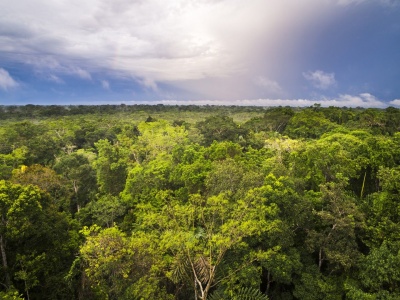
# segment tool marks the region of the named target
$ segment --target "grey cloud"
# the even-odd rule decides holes
[[[0,36],[6,37],[23,38],[28,38],[34,35],[34,31],[33,31],[25,25],[12,21],[3,19],[4,20],[0,20]]]

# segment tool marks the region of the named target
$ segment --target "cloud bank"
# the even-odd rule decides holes
[[[240,99],[225,101],[227,100],[211,100],[207,99],[197,100],[174,100],[170,99],[157,101],[157,103],[168,105],[224,105],[247,106],[281,106],[302,107],[311,106],[317,103],[325,107],[333,106],[340,107],[353,107],[376,108],[382,108],[387,107],[386,103],[367,93],[364,93],[359,95],[341,95],[335,98],[314,100],[306,99]],[[152,104],[152,101],[141,101],[129,102],[123,102],[129,104],[141,103],[142,104]],[[400,106],[400,100],[391,101],[391,104]]]
[[[73,1],[65,0],[57,1],[33,0],[20,6],[19,1],[4,0],[0,6],[3,13],[0,26],[2,33],[0,41],[0,51],[11,54],[13,58],[35,66],[35,68],[47,68],[60,73],[74,73],[84,79],[90,79],[90,73],[100,70],[156,81],[194,80],[211,77],[222,77],[250,72],[255,63],[259,63],[259,56],[252,62],[251,55],[263,50],[265,58],[263,62],[270,73],[274,73],[276,59],[279,53],[274,45],[278,46],[281,42],[281,33],[287,33],[297,27],[306,27],[310,21],[325,15],[331,6],[316,0],[292,1],[290,6],[278,0],[265,1],[255,0],[250,4],[237,0],[199,1],[176,0],[166,1],[159,0],[137,1],[123,0],[111,1],[101,0]]]

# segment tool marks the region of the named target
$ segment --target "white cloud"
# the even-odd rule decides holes
[[[89,72],[78,67],[73,67],[71,68],[67,68],[66,72],[76,75],[82,79],[89,80],[93,79],[92,78],[90,73]]]
[[[303,73],[303,77],[309,81],[310,81],[313,86],[319,89],[324,90],[328,89],[336,85],[335,74],[333,73],[327,73],[320,70],[317,70],[313,72],[311,71],[305,72]]]
[[[60,84],[64,84],[65,82],[59,77],[53,74],[49,74],[46,78],[47,78],[47,80]]]
[[[103,89],[108,90],[110,90],[110,86],[109,82],[105,80],[101,80],[101,84],[103,88]]]
[[[273,80],[271,80],[263,76],[259,76],[255,78],[254,82],[257,86],[261,87],[267,91],[272,93],[274,94],[278,94],[282,92],[283,91],[281,85],[280,87],[279,83]]]
[[[150,78],[140,78],[135,80],[144,87],[153,91],[157,91],[158,89],[157,83],[153,80]]]
[[[378,99],[374,96],[368,93],[362,93],[358,95],[352,95],[344,94],[346,95],[341,95],[337,98],[332,100],[325,100],[321,101],[321,104],[326,104],[335,106],[339,106],[362,107],[385,107],[388,105],[382,101]]]
[[[396,99],[394,100],[388,103],[392,104],[390,105],[399,106],[400,108],[400,99]]]
[[[0,69],[0,88],[7,91],[8,89],[17,87],[19,85],[18,82],[15,81],[5,69],[1,68]]]

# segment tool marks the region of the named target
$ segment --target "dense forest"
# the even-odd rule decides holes
[[[306,108],[275,107],[269,108],[256,107],[108,105],[102,106],[0,106],[0,281],[0,299],[200,299],[204,300],[229,299],[311,300],[316,299],[400,299],[400,108],[375,109],[324,107],[316,104]]]

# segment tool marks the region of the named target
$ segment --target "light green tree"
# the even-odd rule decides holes
[[[206,300],[212,288],[225,285],[228,293],[234,291],[236,280],[247,278],[244,274],[249,275],[248,271],[253,269],[253,277],[245,279],[249,283],[255,285],[259,284],[257,270],[252,263],[256,261],[268,259],[275,250],[271,249],[260,252],[258,248],[251,249],[248,238],[256,238],[269,231],[273,231],[276,227],[275,219],[276,205],[265,205],[263,197],[255,190],[249,192],[245,197],[236,201],[231,201],[224,193],[206,198],[195,194],[190,196],[186,203],[172,198],[170,194],[166,192],[163,196],[165,203],[161,210],[145,204],[139,206],[138,219],[141,231],[146,232],[150,231],[157,239],[161,249],[166,255],[169,270],[166,275],[176,283],[192,289],[195,298]]]

